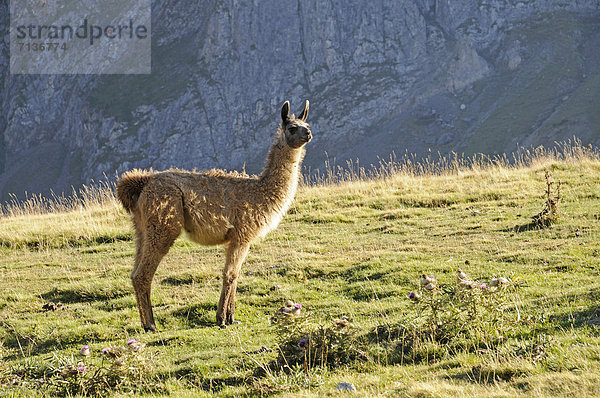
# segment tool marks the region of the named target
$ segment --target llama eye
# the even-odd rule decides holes
[[[292,127],[289,129],[292,134],[295,134],[297,131],[297,127]]]

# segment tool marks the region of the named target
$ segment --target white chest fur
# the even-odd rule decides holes
[[[266,234],[277,228],[283,217],[289,208],[293,200],[295,192],[295,188],[293,192],[287,196],[284,202],[271,216],[267,223],[262,229],[259,234],[259,238],[265,238]]]

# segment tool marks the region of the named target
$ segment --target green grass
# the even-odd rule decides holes
[[[237,316],[243,323],[221,331],[214,323],[224,256],[220,247],[202,247],[180,238],[160,265],[154,280],[152,296],[159,333],[142,333],[129,277],[134,251],[128,215],[114,203],[110,193],[88,205],[58,206],[44,215],[41,204],[19,212],[16,206],[5,208],[0,223],[0,396],[68,396],[83,391],[105,395],[200,396],[335,396],[337,382],[354,382],[360,396],[444,397],[449,396],[594,396],[600,394],[600,280],[599,276],[600,162],[596,153],[559,159],[555,155],[529,159],[528,165],[448,167],[438,173],[399,171],[380,178],[302,188],[281,226],[262,241],[253,244],[238,285]],[[505,309],[511,317],[493,330],[477,318],[471,321],[482,334],[475,341],[425,342],[420,353],[398,356],[399,338],[383,338],[379,331],[413,325],[418,332],[427,315],[405,297],[418,287],[421,272],[434,273],[440,282],[451,282],[459,265],[479,281],[505,274],[516,284]],[[356,339],[366,355],[336,366],[295,368],[290,372],[259,371],[278,357],[278,335],[269,320],[287,298],[301,303],[313,324],[328,327],[333,319],[348,315],[355,324]],[[544,207],[545,170],[561,181],[561,217],[552,227],[515,232],[515,227],[528,223]],[[122,346],[132,337],[147,345],[141,355],[128,358],[127,367],[118,370],[99,354],[104,346]],[[79,379],[58,376],[65,364],[83,361],[90,370]],[[92,368],[98,380],[112,380],[109,386],[80,389],[81,380],[92,377]],[[90,344],[92,357],[81,359],[77,354],[82,344]],[[44,304],[62,302],[56,310],[44,311]],[[520,317],[512,316],[516,304]]]

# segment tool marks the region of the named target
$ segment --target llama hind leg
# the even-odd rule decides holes
[[[145,331],[157,331],[150,298],[152,280],[159,263],[164,254],[144,247],[139,257],[140,261],[131,274],[131,279],[135,292],[142,326]]]
[[[150,298],[152,279],[161,260],[165,256],[180,233],[183,223],[183,209],[179,198],[164,195],[158,200],[150,200],[154,198],[144,198],[147,205],[146,209],[151,209],[147,213],[147,217],[142,228],[136,227],[136,254],[134,268],[131,274],[132,283],[135,291],[142,327],[147,331],[156,331],[155,323]]]
[[[151,282],[144,281],[141,276],[146,272],[143,271],[149,267],[146,265],[148,262],[148,250],[144,249],[144,234],[138,229],[136,224],[136,251],[134,263],[134,267],[131,274],[131,278],[135,293],[142,326],[146,331],[156,331],[149,296],[145,291],[144,285],[150,285]],[[150,313],[147,312],[146,308],[150,308]]]
[[[223,284],[216,317],[218,325],[223,328],[230,324],[234,323],[235,301],[235,296],[237,285],[237,280],[239,276],[243,262],[245,259],[249,249],[249,243],[244,243],[230,242],[226,248],[226,262],[223,274]]]

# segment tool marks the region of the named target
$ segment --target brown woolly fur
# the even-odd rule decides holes
[[[117,196],[125,208],[132,213],[136,238],[136,252],[133,270],[131,276],[138,304],[142,325],[145,330],[156,331],[150,299],[151,283],[158,264],[184,228],[191,240],[204,245],[225,245],[226,261],[223,273],[223,285],[217,312],[217,323],[223,327],[234,322],[235,306],[234,302],[238,276],[252,240],[265,235],[277,226],[293,200],[298,183],[300,164],[304,155],[304,145],[312,139],[310,127],[306,122],[309,106],[308,100],[298,118],[289,115],[289,102],[286,101],[282,109],[282,121],[269,154],[266,166],[260,176],[249,177],[245,175],[217,170],[194,172],[175,169],[159,172],[133,170],[123,174],[117,185]]]

